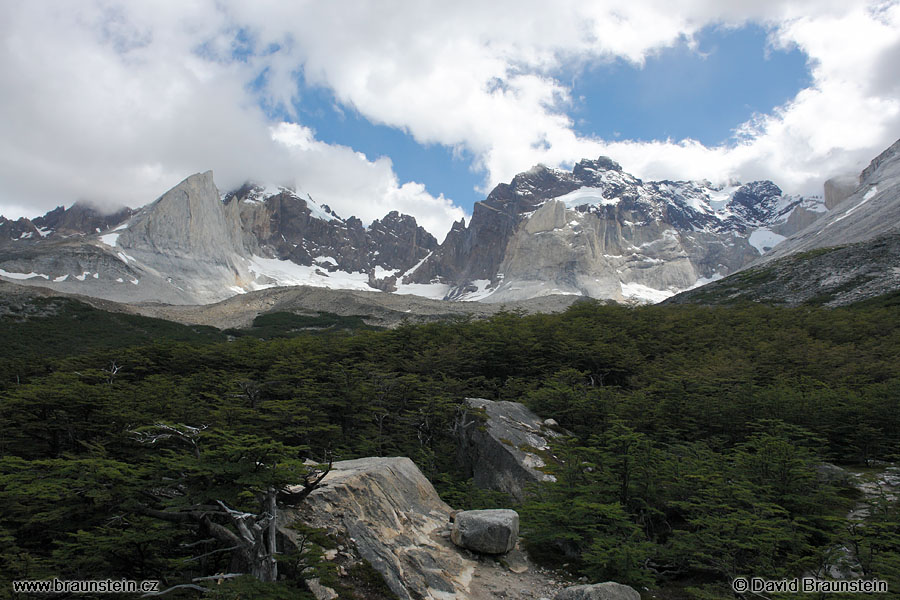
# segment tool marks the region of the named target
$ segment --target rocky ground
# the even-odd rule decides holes
[[[847,514],[850,530],[864,526],[863,521],[869,517],[874,505],[884,502],[891,504],[896,502],[900,496],[900,465],[879,462],[867,468],[846,469],[827,464],[820,466],[820,476],[830,481],[854,488],[861,494],[858,500]],[[852,541],[848,540],[832,549],[833,553],[825,575],[834,579],[854,579],[864,577],[865,573],[855,553]],[[822,575],[818,573],[810,573],[806,575]]]

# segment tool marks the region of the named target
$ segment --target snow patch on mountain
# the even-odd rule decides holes
[[[120,237],[120,233],[109,233],[99,237],[100,241],[104,244],[111,247],[115,247],[117,243],[118,238]]]
[[[413,295],[436,300],[441,300],[445,298],[451,289],[451,285],[436,282],[430,283],[398,283],[396,291],[392,293],[403,295]]]
[[[382,279],[394,276],[400,273],[400,269],[387,269],[377,264],[374,268],[374,277],[377,279]]]
[[[766,228],[761,228],[752,232],[748,239],[749,243],[762,254],[771,249],[786,239],[786,237],[773,232]]]
[[[263,289],[279,286],[305,285],[323,287],[334,289],[346,289],[374,291],[368,284],[368,275],[364,273],[353,273],[342,271],[324,271],[320,267],[300,265],[289,260],[272,259],[256,256],[252,256],[249,261],[248,270],[256,276],[256,280],[250,284],[251,289]]]
[[[572,209],[584,205],[591,205],[598,206],[619,204],[620,198],[606,198],[604,195],[604,188],[594,187],[583,187],[571,192],[552,199],[565,203],[566,207]]]
[[[635,282],[627,283],[622,282],[620,285],[622,295],[626,300],[635,301],[642,303],[658,303],[674,295],[677,292],[669,290],[659,290]]]
[[[23,273],[11,272],[0,269],[0,276],[6,277],[11,279],[22,280],[32,279],[37,277],[49,280],[49,276],[39,273],[32,272],[28,273]]]
[[[254,184],[249,192],[243,197],[242,202],[249,204],[261,204],[272,197],[284,194],[303,200],[309,210],[312,217],[326,222],[333,221],[343,221],[313,199],[309,194],[304,195],[293,188],[269,184]]]

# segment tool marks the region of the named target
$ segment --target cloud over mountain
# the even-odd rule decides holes
[[[369,121],[406,131],[420,143],[444,145],[472,157],[472,168],[482,175],[484,191],[532,164],[564,165],[586,156],[610,155],[641,178],[777,179],[789,192],[814,192],[835,171],[853,171],[900,132],[900,109],[892,58],[897,55],[900,3],[880,0],[715,2],[710,0],[607,2],[414,2],[389,4],[197,1],[192,2],[7,3],[0,8],[0,68],[4,74],[0,116],[0,213],[33,215],[82,197],[104,205],[147,203],[189,173],[212,168],[220,185],[233,186],[247,179],[295,184],[342,212],[370,221],[392,207],[411,214],[439,235],[464,213],[436,190],[398,179],[389,157],[363,156],[346,146],[321,142],[297,110],[312,87],[330,90],[341,110],[354,111]],[[735,125],[736,137],[725,145],[709,147],[693,140],[615,141],[580,135],[573,125],[571,85],[560,75],[565,69],[619,59],[638,66],[663,49],[690,40],[706,26],[738,27],[753,22],[766,27],[772,48],[797,47],[808,56],[812,83],[781,108]]]

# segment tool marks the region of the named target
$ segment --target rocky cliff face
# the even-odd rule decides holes
[[[109,214],[101,212],[84,203],[77,202],[67,209],[61,206],[34,220],[23,218],[13,221],[0,216],[0,247],[9,242],[29,240],[35,241],[47,238],[52,240],[77,236],[83,236],[103,232],[119,224],[131,216],[134,211],[128,207]]]
[[[223,290],[242,290],[254,279],[248,268],[241,238],[234,223],[230,223],[224,206],[220,201],[211,170],[187,178],[154,202],[141,210],[127,222],[101,238],[101,242],[121,252],[126,261],[134,261],[146,269],[161,275],[176,288],[184,291],[204,303],[219,300],[232,294],[223,294]]]
[[[252,254],[291,262],[303,266],[314,266],[325,272],[365,273],[371,288],[394,292],[396,276],[418,263],[438,246],[436,239],[415,222],[413,217],[393,211],[366,227],[355,216],[344,220],[326,205],[319,205],[310,197],[303,198],[297,192],[287,188],[270,188],[249,184],[224,196],[227,209],[238,214],[245,249]]]
[[[764,181],[718,188],[706,182],[644,182],[623,171],[613,160],[604,157],[578,162],[571,173],[539,166],[494,189],[485,201],[476,204],[469,227],[456,223],[443,244],[406,280],[419,283],[442,281],[450,286],[447,298],[505,301],[550,294],[575,294],[607,299],[657,301],[703,282],[734,272],[826,212],[823,199],[785,196],[773,182]]]
[[[84,203],[77,202],[69,208],[58,207],[45,215],[34,219],[35,226],[51,237],[58,236],[66,237],[74,235],[88,235],[105,231],[123,222],[135,212],[131,209],[126,207],[112,213],[102,213]]]

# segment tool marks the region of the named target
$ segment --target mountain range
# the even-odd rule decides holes
[[[584,296],[621,302],[657,302],[683,292],[691,299],[694,288],[818,248],[867,242],[896,230],[900,208],[900,141],[876,158],[860,177],[829,180],[822,196],[790,196],[769,180],[716,186],[706,181],[641,181],[607,157],[577,162],[571,172],[539,165],[496,187],[484,201],[476,203],[471,219],[455,223],[441,244],[412,217],[392,212],[366,226],[357,217],[344,217],[296,188],[250,184],[221,194],[210,171],[192,175],[145,207],[103,214],[82,203],[56,209],[37,219],[0,220],[0,277],[8,281],[121,302],[153,302],[171,304],[207,304],[261,289],[294,285],[413,294],[429,298],[503,303],[550,295]]]

